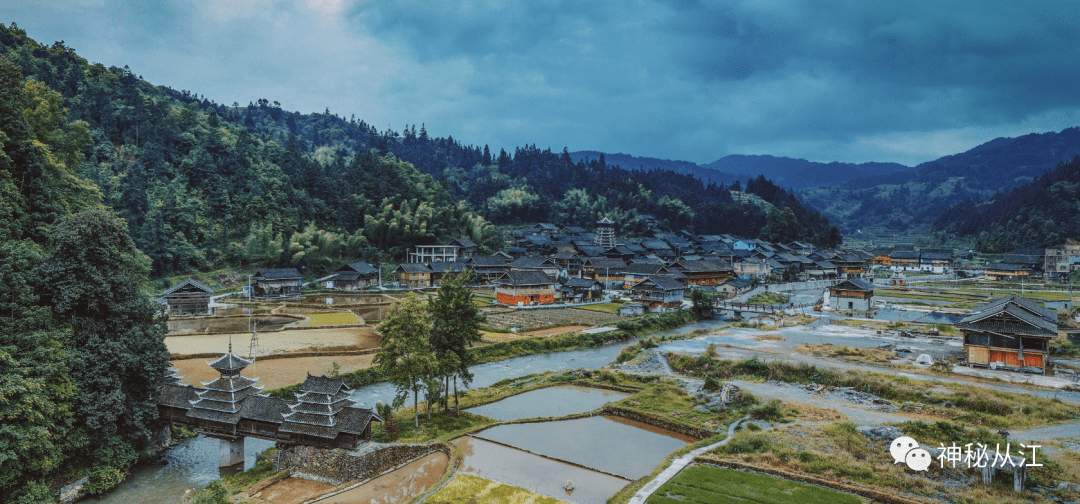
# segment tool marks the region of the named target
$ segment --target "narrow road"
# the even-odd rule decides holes
[[[712,450],[725,445],[729,442],[734,435],[736,427],[742,422],[750,418],[749,414],[731,424],[728,428],[728,433],[724,440],[696,449],[672,461],[672,463],[655,478],[642,487],[628,502],[628,504],[644,504],[651,495],[664,484],[669,481],[684,468],[692,462],[695,457],[702,455]]]

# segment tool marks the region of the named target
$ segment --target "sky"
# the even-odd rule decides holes
[[[1052,131],[1080,125],[1080,38],[1080,2],[953,1],[949,2],[628,0],[621,2],[466,0],[439,1],[401,0],[154,0],[4,0],[0,22],[14,22],[41,43],[62,40],[91,62],[129,68],[150,82],[200,94],[221,104],[279,101],[284,109],[355,116],[382,130],[424,124],[430,134],[499,150],[532,143],[541,148],[599,151],[707,163],[729,154],[766,154],[822,161],[919,163],[966,150],[997,137]]]

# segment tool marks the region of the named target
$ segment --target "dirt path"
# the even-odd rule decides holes
[[[528,335],[533,336],[549,337],[590,328],[593,326],[581,325],[570,325],[572,326],[567,326],[536,330],[527,332]]]
[[[264,386],[268,390],[303,382],[308,373],[319,375],[327,373],[332,369],[334,361],[340,365],[339,372],[344,373],[370,367],[374,354],[365,355],[305,357],[259,360],[252,366],[244,370],[242,375],[259,379],[258,385]],[[178,369],[178,374],[184,377],[184,382],[201,388],[201,382],[208,382],[218,378],[219,374],[206,364],[209,359],[186,359],[171,361]]]
[[[247,502],[256,503],[289,503],[301,501],[332,489],[333,485],[325,483],[303,479],[290,477],[272,485],[253,495]]]
[[[424,492],[438,481],[446,471],[449,464],[449,458],[440,451],[417,460],[395,471],[377,478],[361,486],[319,501],[324,504],[350,504],[354,503],[375,504],[396,504],[405,503]]]
[[[344,328],[308,329],[304,330],[292,329],[275,332],[259,333],[259,354],[263,355],[294,352],[315,349],[339,348],[360,349],[378,348],[379,338],[372,327],[351,327]],[[250,332],[240,334],[220,334],[177,336],[166,337],[165,342],[170,353],[174,355],[188,355],[208,353],[223,353],[228,350],[230,338],[235,352],[246,357],[251,336]]]

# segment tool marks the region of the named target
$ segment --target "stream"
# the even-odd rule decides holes
[[[178,504],[188,490],[204,487],[220,474],[217,466],[219,441],[201,435],[180,443],[163,454],[164,464],[145,464],[134,467],[126,480],[99,500],[91,498],[80,500],[80,504],[115,504],[136,502],[150,504]],[[601,347],[519,357],[470,367],[474,379],[468,388],[487,387],[501,380],[530,374],[571,369],[598,369],[613,361],[622,349],[634,341],[630,340]],[[374,407],[376,402],[392,403],[395,394],[394,387],[386,382],[355,389],[350,396],[361,407]],[[245,469],[252,468],[257,454],[274,446],[274,442],[248,438],[245,442]],[[655,335],[682,334],[700,329],[714,330],[728,325],[722,321],[708,320],[685,325],[673,330],[661,332]],[[459,389],[467,389],[459,382]]]

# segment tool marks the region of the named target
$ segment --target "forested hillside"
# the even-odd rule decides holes
[[[1005,252],[1017,248],[1040,248],[1056,246],[1069,238],[1080,236],[1080,157],[1074,157],[1072,161],[1062,164],[1029,182],[985,200],[966,199],[952,206],[933,224],[936,231],[944,231],[951,236],[968,242],[981,251],[992,252]]]
[[[154,389],[162,382],[169,357],[164,345],[165,322],[156,317],[157,308],[139,287],[149,271],[149,259],[136,248],[124,223],[102,205],[99,189],[82,174],[82,150],[92,145],[93,131],[85,121],[67,119],[63,96],[35,80],[24,81],[22,68],[0,54],[0,501],[7,503],[55,503],[58,487],[86,475],[91,494],[114,486],[147,445],[157,408],[152,399]]]
[[[279,104],[262,98],[245,106],[219,104],[193,93],[150,84],[129,70],[88,63],[61,42],[46,47],[14,27],[0,27],[0,52],[19,66],[26,78],[61,94],[67,120],[84,122],[89,140],[77,153],[85,157],[81,172],[101,193],[102,201],[127,221],[134,243],[150,257],[154,275],[229,266],[296,266],[313,275],[352,258],[391,260],[403,258],[408,247],[464,235],[488,249],[502,247],[502,236],[492,224],[518,224],[548,220],[560,225],[589,225],[603,213],[615,219],[625,232],[640,232],[653,223],[667,229],[690,228],[699,233],[726,232],[758,237],[768,222],[762,208],[733,202],[726,187],[667,171],[632,172],[597,161],[574,163],[567,153],[527,146],[494,154],[485,147],[464,146],[452,138],[429,138],[423,126],[380,132],[363,121],[326,112],[306,115],[283,110]],[[824,217],[803,207],[793,196],[763,180],[754,189],[796,221],[790,226],[772,226],[788,236],[825,245],[838,237]]]
[[[1059,132],[1026,135],[1015,138],[998,138],[965,152],[918,165],[914,170],[854,180],[840,186],[810,190],[803,195],[807,204],[819,210],[846,229],[882,227],[895,231],[904,231],[913,226],[929,227],[959,200],[989,198],[999,191],[1012,188],[1031,180],[1056,164],[1070,160],[1080,153],[1080,128],[1070,128]]]
[[[858,164],[834,162],[826,163],[814,162],[802,159],[764,155],[729,155],[703,166],[705,168],[721,172],[737,174],[740,179],[762,175],[783,187],[802,189],[821,186],[835,186],[848,181],[874,175],[884,175],[912,169],[896,163],[869,162]]]

